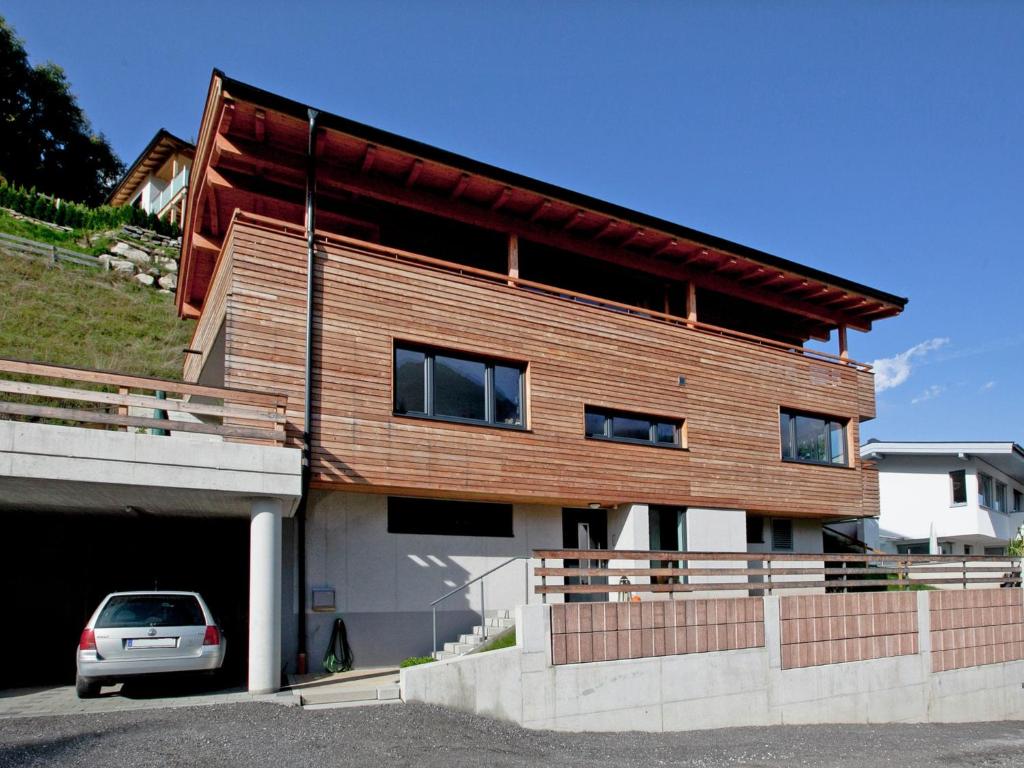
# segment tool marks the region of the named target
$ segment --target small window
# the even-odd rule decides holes
[[[994,501],[993,482],[991,477],[983,473],[978,473],[978,485],[979,503],[983,508],[992,509]]]
[[[844,466],[848,464],[847,453],[846,422],[830,417],[820,416],[782,409],[780,413],[780,432],[782,451],[782,459],[787,461]]]
[[[672,447],[684,447],[682,443],[682,432],[683,422],[658,417],[608,410],[586,406],[584,415],[585,423],[585,434],[587,438]]]
[[[966,474],[965,470],[956,470],[949,473],[951,483],[952,501],[953,505],[966,504],[967,499],[966,482],[965,478]]]
[[[993,510],[1000,513],[1003,513],[1007,511],[1006,502],[1006,495],[1007,487],[1005,483],[997,481],[995,483],[994,501]]]
[[[989,556],[1004,556],[1006,553],[1006,547],[984,547],[984,555]]]
[[[953,554],[953,542],[940,542],[940,553],[944,555],[949,555]]]
[[[923,543],[919,543],[897,544],[897,554],[925,555],[929,553],[929,544],[925,542]]]
[[[772,538],[772,544],[773,550],[793,550],[793,525],[790,519],[777,518],[771,520]]]
[[[764,543],[764,520],[763,516],[747,514],[746,519],[746,540],[748,544],[760,544]]]
[[[517,428],[524,428],[525,366],[405,345],[396,344],[394,352],[394,413],[402,415],[422,416],[442,420]]]
[[[963,544],[963,555],[969,555],[973,554],[973,546],[968,544]]]
[[[1012,512],[1016,514],[1024,511],[1024,496],[1020,490],[1013,490],[1013,503]]]
[[[513,505],[503,504],[402,497],[389,497],[387,511],[387,532],[396,534],[495,537],[513,537]]]

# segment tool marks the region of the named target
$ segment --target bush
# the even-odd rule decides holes
[[[429,656],[422,656],[420,657],[410,657],[402,661],[399,666],[401,668],[406,668],[423,664],[431,663],[435,661],[435,659]]]
[[[34,188],[27,190],[0,182],[0,206],[9,208],[30,217],[75,229],[107,229],[129,224],[145,228],[170,237],[176,237],[181,234],[179,226],[160,219],[133,206],[103,206],[93,207],[62,201],[58,207],[54,199],[36,192]]]

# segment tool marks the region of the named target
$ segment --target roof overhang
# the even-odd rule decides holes
[[[881,463],[885,458],[898,456],[917,457],[954,457],[962,459],[978,458],[1019,482],[1024,483],[1024,448],[1014,442],[963,441],[959,442],[894,442],[874,441],[860,447],[860,457]]]
[[[869,331],[872,321],[900,314],[907,299],[715,236],[528,177],[319,110],[317,121],[318,221],[323,229],[331,226],[330,196],[357,194],[423,210],[441,210],[450,217],[610,261],[627,259],[656,275],[694,282],[698,286],[804,316],[817,336],[839,326]],[[185,221],[181,273],[177,298],[180,314],[198,315],[226,226],[236,208],[255,212],[269,198],[275,198],[275,216],[302,224],[310,107],[230,78],[214,70],[203,116]]]
[[[138,157],[132,164],[107,198],[107,204],[114,206],[127,205],[138,188],[150,174],[156,171],[175,153],[182,153],[194,158],[195,152],[195,145],[176,136],[161,128]]]

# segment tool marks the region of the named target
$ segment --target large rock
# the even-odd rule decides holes
[[[103,265],[104,269],[109,270],[110,268],[111,261],[117,258],[111,254],[103,254],[99,256],[98,255],[97,260]]]
[[[109,268],[116,272],[124,274],[133,274],[135,271],[135,265],[130,261],[123,259],[113,258],[109,260]]]
[[[154,278],[150,275],[141,273],[136,275],[135,276],[135,280],[142,285],[147,286],[152,286],[154,283]]]
[[[159,260],[158,264],[161,270],[165,272],[178,272],[178,265],[177,261],[170,259]]]
[[[150,264],[152,259],[149,253],[123,242],[117,242],[111,249],[112,252],[140,266]]]
[[[160,277],[158,281],[159,287],[170,290],[175,289],[177,284],[177,275],[173,274],[166,274]]]

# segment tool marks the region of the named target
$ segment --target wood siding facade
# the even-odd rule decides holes
[[[877,516],[877,473],[858,459],[859,420],[874,417],[873,375],[856,367],[816,360],[804,355],[436,269],[321,239],[317,246],[312,478],[315,486],[339,490],[570,505],[644,503],[738,509],[790,516]],[[306,247],[301,228],[262,225],[243,216],[232,222],[196,335],[197,345],[213,344],[222,310],[225,324],[225,386],[276,389],[288,395],[290,441],[298,446],[302,424]],[[517,430],[433,421],[392,414],[392,365],[395,340],[524,362],[527,366],[527,430]],[[780,458],[779,407],[804,410],[848,419],[848,467],[785,463]],[[586,440],[583,417],[585,404],[685,419],[686,450]],[[185,376],[195,380],[199,367],[190,361]]]

